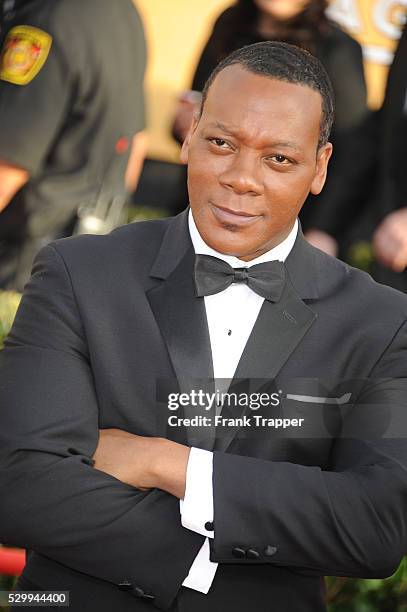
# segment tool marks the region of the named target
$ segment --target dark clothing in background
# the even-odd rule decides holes
[[[329,24],[325,33],[316,39],[316,55],[324,65],[332,82],[336,98],[335,121],[336,129],[346,129],[357,124],[366,112],[366,90],[363,65],[362,50],[358,42],[356,41],[334,24]],[[264,37],[253,31],[237,34],[233,39],[233,45],[226,53],[222,51],[223,47],[221,37],[231,18],[233,6],[221,14],[215,23],[212,33],[203,50],[193,78],[192,89],[202,91],[207,79],[220,60],[230,53],[244,46],[263,41]],[[285,42],[293,42],[289,40]]]
[[[384,102],[382,110],[382,122],[381,126],[382,146],[376,148],[378,162],[381,167],[380,174],[382,183],[381,188],[382,205],[379,209],[382,216],[407,205],[407,155],[406,151],[407,143],[407,28],[404,28],[395,54],[393,63],[390,69]]]
[[[322,230],[338,238],[346,229],[346,216],[344,212],[348,198],[347,175],[353,172],[355,157],[351,152],[355,146],[354,140],[358,138],[359,131],[368,113],[366,99],[366,89],[361,45],[334,24],[329,24],[325,33],[316,39],[316,56],[321,60],[332,82],[336,101],[335,121],[331,139],[334,145],[334,153],[330,163],[330,167],[326,184],[321,194],[317,197],[310,196],[301,212],[300,217],[304,231],[313,228]],[[226,54],[223,50],[222,38],[227,27],[233,23],[234,6],[221,14],[214,26],[213,31],[201,55],[193,80],[192,88],[201,92],[207,79],[219,61],[231,52],[243,46],[263,41],[264,37],[251,30],[236,35],[233,39],[233,45]]]
[[[407,142],[407,29],[404,27],[389,73],[385,96],[382,108],[375,116],[375,123],[370,125],[370,129],[367,135],[365,147],[366,158],[370,160],[370,175],[374,176],[372,195],[367,205],[366,217],[374,229],[387,215],[396,210],[407,206],[407,156],[406,152]],[[376,263],[372,272],[377,280],[390,285],[402,291],[407,291],[407,272],[397,273]]]
[[[25,86],[0,80],[0,159],[29,170],[30,180],[0,215],[0,288],[2,284],[1,266],[13,250],[13,265],[21,255],[21,246],[31,241],[41,244],[67,233],[66,227],[80,205],[92,205],[101,197],[107,200],[117,197],[126,198],[124,177],[134,134],[144,129],[144,112],[142,86],[145,66],[145,44],[143,30],[139,16],[130,0],[33,0],[16,4],[14,11],[4,18],[2,41],[7,43],[7,35],[13,27],[23,24],[40,29],[52,37],[52,44],[45,63],[36,76]],[[24,266],[23,276],[28,276],[31,265]]]

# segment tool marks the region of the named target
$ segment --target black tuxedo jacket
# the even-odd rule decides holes
[[[237,426],[214,441],[214,539],[211,543],[211,558],[220,565],[208,596],[180,587],[204,539],[180,525],[178,499],[160,490],[140,491],[94,468],[91,459],[97,445],[99,428],[119,428],[142,435],[167,437],[188,444],[192,434],[188,429],[168,427],[168,409],[157,401],[157,379],[177,379],[183,389],[189,378],[213,376],[204,299],[195,297],[192,276],[194,256],[185,212],[174,218],[128,225],[107,236],[83,236],[54,242],[39,253],[5,349],[1,354],[0,383],[0,542],[32,549],[21,583],[28,580],[44,589],[71,590],[71,610],[148,610],[152,607],[184,611],[273,610],[314,612],[324,610],[322,575],[381,577],[394,573],[407,547],[407,443],[400,418],[395,429],[390,410],[402,416],[406,398],[407,350],[407,297],[309,246],[300,233],[286,262],[287,284],[280,303],[265,301],[236,371],[235,377],[284,381],[286,394],[278,410],[288,416],[308,415],[309,404],[288,398],[288,394],[322,395],[315,388],[315,380],[358,381],[356,405],[367,409],[344,412],[338,404],[314,404],[313,421],[301,435],[275,432],[255,437]],[[344,396],[341,382],[328,396]],[[355,429],[371,433],[353,437]]]

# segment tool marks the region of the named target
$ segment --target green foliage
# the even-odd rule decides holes
[[[373,250],[372,244],[368,241],[360,240],[350,246],[346,254],[345,258],[347,263],[353,266],[370,273],[372,272],[372,268],[375,262],[375,256]]]
[[[4,344],[4,340],[10,329],[22,295],[12,291],[0,291],[0,349],[2,349]]]
[[[361,580],[333,577],[326,578],[328,608],[330,612],[407,612],[407,556],[402,561],[397,571],[390,577],[383,580],[377,579]]]
[[[0,590],[9,591],[13,589],[15,584],[17,581],[17,577],[1,575],[0,573]],[[8,612],[9,608],[8,606],[4,606],[0,605],[0,612]]]

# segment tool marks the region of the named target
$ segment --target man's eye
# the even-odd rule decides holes
[[[284,156],[282,155],[273,155],[268,158],[277,162],[277,163],[286,165],[290,163],[290,160]]]
[[[209,140],[218,147],[222,148],[226,148],[228,145],[228,144],[224,139],[220,138],[210,138]]]

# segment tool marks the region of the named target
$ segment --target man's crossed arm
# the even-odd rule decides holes
[[[100,430],[99,442],[93,458],[95,462],[94,467],[115,477],[125,483],[141,490],[146,490],[156,488],[163,490],[180,499],[184,499],[186,482],[186,474],[190,448],[181,444],[163,438],[145,437],[114,428]]]

